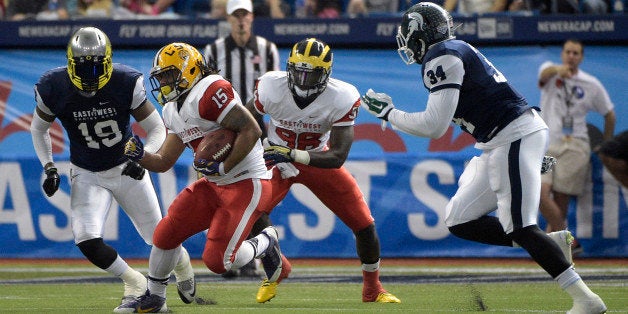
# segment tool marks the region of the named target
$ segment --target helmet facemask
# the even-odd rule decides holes
[[[151,73],[150,82],[152,88],[151,92],[154,98],[162,105],[170,101],[177,99],[185,88],[179,88],[179,85],[187,86],[186,82],[182,82],[182,76],[180,70],[173,66],[168,67]]]
[[[400,25],[396,38],[398,47],[397,52],[402,60],[408,65],[412,64],[416,62],[421,64],[424,55],[426,50],[425,42],[421,39],[412,37],[412,34],[408,33],[408,36],[404,36]]]
[[[96,92],[107,84],[111,77],[113,70],[111,45],[108,38],[103,32],[96,28],[91,27],[87,27],[78,30],[73,36],[69,42],[67,52],[68,64],[67,69],[70,79],[74,86],[78,88],[80,92],[86,96],[93,96]]]
[[[287,64],[287,68],[288,86],[296,100],[302,103],[306,104],[312,101],[325,90],[331,73],[331,68],[333,61],[333,55],[329,46],[318,40],[313,38],[309,38],[301,41],[294,45],[290,53]]]
[[[322,67],[313,68],[311,64],[305,63],[300,64],[288,64],[288,81],[289,87],[295,96],[302,98],[305,98],[322,93],[326,87],[330,73]]]

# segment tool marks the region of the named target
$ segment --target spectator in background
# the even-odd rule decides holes
[[[115,6],[112,0],[78,0],[76,6],[76,13],[73,17],[80,18],[111,18],[114,10]]]
[[[527,0],[529,1],[527,5],[533,10],[537,11],[541,14],[575,14],[580,12],[579,3],[577,0]]]
[[[253,0],[253,6],[255,18],[256,17],[284,18],[287,16],[291,15],[290,9],[291,11],[290,5],[283,0]]]
[[[583,193],[587,176],[590,170],[590,155],[591,151],[587,126],[586,115],[591,111],[599,112],[605,119],[603,136],[606,141],[612,138],[615,126],[615,119],[614,106],[609,97],[607,92],[598,79],[578,68],[584,58],[584,46],[579,40],[571,39],[564,43],[561,54],[562,64],[555,64],[550,61],[543,63],[539,69],[538,85],[541,91],[540,105],[542,117],[549,126],[550,134],[547,154],[556,158],[557,163],[552,171],[543,175],[542,180],[540,210],[547,223],[547,232],[563,230],[567,228],[567,213],[571,199]],[[582,251],[580,244],[575,240],[573,253],[577,254]]]
[[[4,20],[5,18],[6,7],[5,6],[5,0],[0,0],[0,20]]]
[[[315,0],[295,0],[294,3],[294,16],[298,18],[311,18],[315,17],[314,13],[315,9],[315,4],[316,6]]]
[[[226,6],[227,20],[231,28],[229,36],[219,38],[211,44],[206,45],[203,53],[206,61],[215,60],[216,66],[222,76],[231,82],[232,86],[241,97],[244,104],[253,98],[253,93],[256,83],[260,76],[269,71],[279,70],[280,61],[277,46],[272,42],[260,36],[256,36],[253,32],[252,27],[254,19],[253,6],[251,0],[229,0]],[[222,276],[228,278],[240,275],[258,277],[257,265],[252,261],[238,270],[228,271]],[[271,224],[267,214],[263,214],[261,218],[253,227],[249,239],[257,234]],[[263,121],[257,121],[263,126]],[[261,128],[265,133],[265,127]]]
[[[192,3],[189,4],[185,1],[192,1],[195,3],[201,0],[119,0],[119,7],[125,9],[131,13],[138,15],[144,15],[153,16],[164,15],[169,13],[175,16],[181,15],[185,15],[184,9],[186,5],[191,5]],[[208,0],[203,0],[206,6],[202,12],[209,12],[209,4]],[[178,10],[174,9],[175,5]]]
[[[227,15],[226,10],[226,6],[227,0],[209,0],[211,9],[210,10],[209,18],[218,19],[226,19]]]
[[[589,14],[605,14],[610,12],[611,5],[605,1],[603,0],[583,0],[581,4],[582,12],[582,13]],[[619,0],[622,1],[624,0]]]
[[[399,1],[381,0],[349,0],[347,7],[346,12],[349,17],[362,17],[367,16],[370,14],[391,14],[399,12]]]
[[[295,0],[295,17],[304,18],[340,18],[343,14],[343,0]]]
[[[507,8],[507,4],[508,0],[445,0],[443,5],[446,10],[453,13],[453,12],[465,15],[482,14],[487,13],[504,12]]]
[[[8,2],[7,13],[7,19],[14,21],[33,19],[40,20],[64,20],[69,18],[69,14],[67,8],[65,0],[12,0]]]
[[[118,7],[125,9],[130,13],[135,14],[146,14],[150,15],[153,12],[151,4],[154,3],[150,1],[138,0],[119,0]]]
[[[603,164],[618,182],[626,188],[628,188],[628,131],[624,131],[611,139],[604,141],[600,146],[597,152]]]

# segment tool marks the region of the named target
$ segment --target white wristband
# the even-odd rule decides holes
[[[291,152],[291,156],[295,162],[301,163],[307,165],[309,164],[310,160],[310,156],[308,151],[303,150],[293,149]]]

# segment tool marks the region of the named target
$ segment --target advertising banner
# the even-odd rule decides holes
[[[383,257],[510,257],[527,256],[522,249],[487,246],[459,239],[451,235],[444,224],[445,204],[454,193],[465,164],[478,152],[471,137],[452,126],[444,136],[438,139],[417,138],[388,128],[382,132],[379,120],[363,112],[356,120],[355,138],[346,167],[355,177],[370,207],[378,229]],[[52,198],[46,197],[41,187],[44,178],[42,167],[35,154],[29,132],[31,116],[35,105],[33,86],[44,71],[66,64],[64,49],[32,50],[0,50],[0,240],[2,244],[0,258],[66,258],[83,256],[74,244],[70,224],[71,211],[69,205],[69,142],[58,121],[51,128],[54,160],[62,176],[61,188]],[[619,186],[592,154],[593,167],[587,193],[572,203],[569,212],[569,226],[584,247],[584,257],[628,257],[628,224],[627,191]],[[296,185],[270,217],[279,230],[282,248],[288,257],[356,257],[354,238],[351,231],[302,186]],[[369,88],[390,94],[398,108],[411,112],[424,110],[427,96],[419,77],[420,67],[404,65],[393,50],[349,50],[335,49],[333,76],[351,82],[363,93]],[[491,47],[483,49],[484,53],[525,96],[532,106],[538,104],[537,68],[545,59],[559,61],[560,47]],[[617,114],[616,133],[628,129],[628,108],[623,101],[628,98],[627,81],[623,67],[617,67],[615,60],[628,60],[628,47],[596,47],[587,47],[583,68],[596,75],[608,90]],[[143,243],[124,212],[113,202],[103,237],[125,257],[146,258],[150,248]],[[171,171],[151,175],[164,212],[179,191],[197,177],[191,167],[191,154],[188,150]],[[114,50],[114,60],[134,67],[147,75],[155,50]],[[204,244],[205,234],[197,234],[184,243],[193,256],[200,257]],[[587,120],[598,129],[603,128],[603,118],[592,114]],[[287,56],[287,51],[281,48],[282,61]],[[135,122],[134,131],[140,131]]]

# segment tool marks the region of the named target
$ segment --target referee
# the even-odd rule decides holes
[[[243,105],[252,100],[255,84],[260,76],[269,71],[279,71],[279,56],[276,44],[260,36],[252,34],[252,24],[254,19],[253,8],[251,0],[229,0],[226,5],[227,20],[231,28],[229,36],[219,38],[204,48],[204,55],[208,64],[211,56],[216,62],[221,75],[229,81],[242,98]],[[228,278],[239,276],[256,277],[260,276],[254,259],[252,262],[242,267],[238,270],[225,272],[222,276]],[[254,237],[266,227],[270,225],[270,218],[265,214],[255,223],[248,238]],[[263,125],[263,121],[259,121],[264,137],[266,129]]]
[[[230,36],[218,38],[214,43],[205,46],[204,55],[207,61],[209,55],[217,62],[217,68],[221,70],[220,74],[230,81],[243,100],[244,104],[253,98],[255,83],[260,76],[269,71],[279,70],[279,56],[276,44],[263,37],[254,35],[252,31],[252,25],[254,18],[251,0],[229,0],[226,5],[227,20],[231,27]]]

